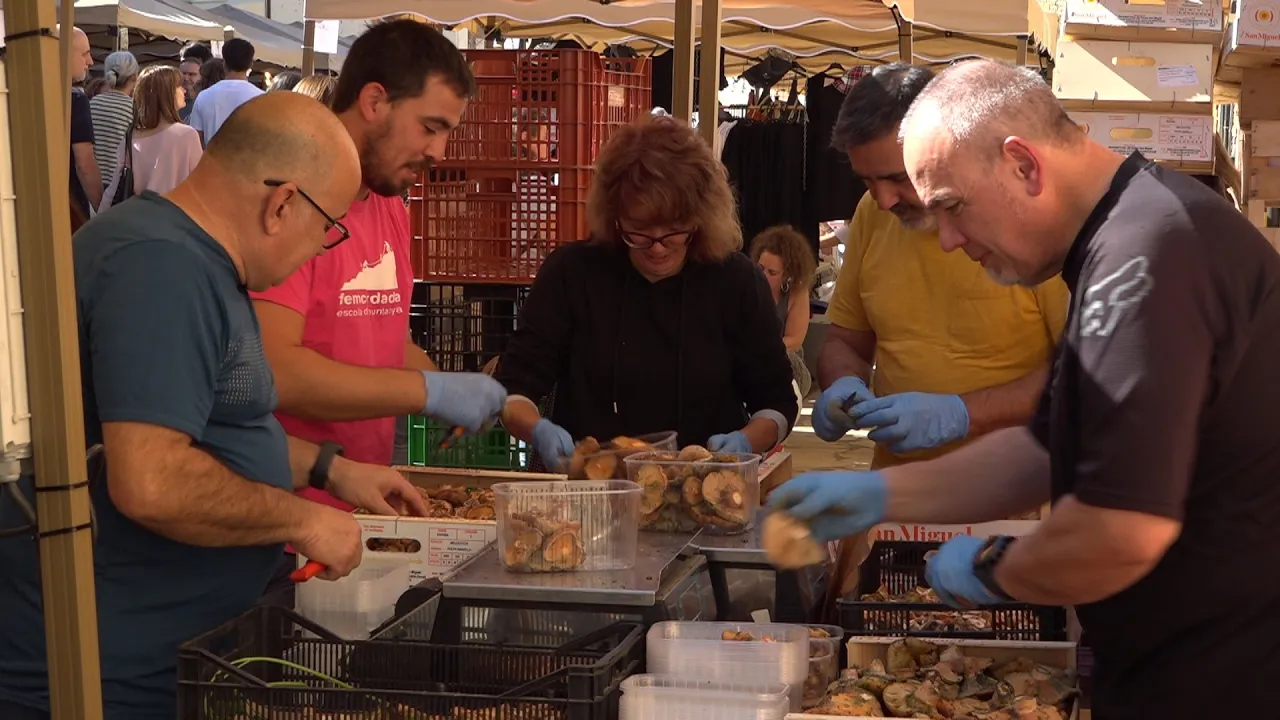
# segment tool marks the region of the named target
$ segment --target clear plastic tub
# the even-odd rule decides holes
[[[397,600],[409,585],[411,563],[404,559],[366,558],[351,574],[336,581],[314,579],[298,584],[296,595],[296,609],[302,615],[346,640],[366,640],[371,632],[392,617]],[[298,556],[299,567],[307,560]]]
[[[497,522],[498,553],[505,568],[512,572],[556,572],[626,570],[634,565],[637,547],[637,528],[640,490],[635,484],[625,480],[582,481],[535,481],[493,484]]]
[[[710,534],[730,535],[745,532],[754,526],[759,504],[759,467],[762,456],[755,454],[719,453],[704,461],[679,460],[679,454],[673,451],[658,451],[631,455],[626,460],[627,478],[641,486],[640,513],[640,529],[649,531],[686,533],[701,530]]]
[[[635,436],[634,438],[621,437],[601,442],[602,452],[569,459],[562,462],[559,471],[568,475],[569,479],[627,479],[627,470],[624,460],[633,454],[656,451],[674,451],[677,447],[677,433],[672,431]],[[621,440],[635,440],[636,444],[628,446],[618,446]]]
[[[753,683],[712,681],[660,675],[644,674],[627,678],[621,686],[622,694],[619,706],[621,720],[783,720],[790,707],[789,688],[781,683]]]
[[[839,673],[838,650],[828,645],[824,640],[811,640],[808,674],[804,682],[802,700],[802,707],[807,710],[820,704],[829,684],[835,680]]]
[[[791,710],[801,710],[803,688],[809,665],[809,632],[805,626],[781,624],[723,623],[664,621],[654,625],[647,634],[647,670],[654,674],[675,676],[683,678],[758,684],[780,683],[788,685]]]

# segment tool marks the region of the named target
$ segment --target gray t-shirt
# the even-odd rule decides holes
[[[1273,702],[1267,682],[1245,682],[1226,691],[1203,678],[1207,668],[1245,667],[1259,679],[1280,672],[1280,578],[1271,565],[1280,554],[1280,352],[1280,257],[1246,218],[1194,178],[1152,164],[1135,154],[1126,161],[1070,249],[1062,274],[1073,295],[1051,382],[1030,427],[1050,453],[1053,498],[1071,495],[1086,505],[1174,519],[1183,523],[1180,536],[1151,571],[1133,585],[1101,601],[1076,607],[1086,638],[1095,655],[1093,713],[1100,720],[1247,716]]]
[[[287,490],[292,486],[285,433],[272,415],[277,399],[273,376],[263,354],[257,318],[230,258],[220,246],[175,205],[149,191],[101,215],[73,238],[87,447],[102,441],[102,422],[139,422],[167,427],[192,436],[196,445],[242,476]],[[99,533],[94,550],[105,710],[107,720],[171,720],[175,717],[176,646],[245,612],[256,603],[281,556],[283,547],[201,548],[178,543],[155,534],[122,515],[111,502],[105,478],[91,487]],[[0,700],[41,708],[48,708],[43,618],[40,612],[35,543],[25,537],[0,540]],[[0,503],[0,528],[20,524],[11,503]]]

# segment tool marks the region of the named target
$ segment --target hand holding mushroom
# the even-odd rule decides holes
[[[533,430],[531,439],[534,450],[543,463],[544,467],[551,469],[557,468],[563,460],[573,455],[575,447],[574,441],[568,431],[544,417],[536,423]]]
[[[803,473],[778,487],[769,497],[768,506],[772,511],[784,511],[796,519],[807,524],[814,538],[821,542],[836,540],[865,532],[882,521],[886,512],[887,490],[884,476],[877,472],[837,471]]]

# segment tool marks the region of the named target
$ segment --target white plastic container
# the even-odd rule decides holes
[[[526,573],[625,570],[634,566],[637,549],[640,487],[626,480],[532,481],[494,484],[498,554],[507,571]]]
[[[655,624],[647,634],[647,669],[654,674],[693,679],[754,684],[782,683],[789,686],[790,708],[797,711],[801,710],[803,686],[809,671],[809,632],[805,626],[778,624],[679,622],[667,621]],[[749,634],[754,641],[723,640],[726,631]]]
[[[409,583],[410,563],[402,559],[365,559],[351,574],[337,581],[327,581],[315,578],[299,584],[296,593],[296,609],[302,615],[346,640],[367,640],[372,631],[392,617],[396,602]],[[299,568],[307,561],[304,557],[298,556]]]
[[[621,687],[620,720],[782,720],[790,709],[789,687],[779,683],[761,683],[725,682],[690,679],[670,676],[643,674],[626,678]]]

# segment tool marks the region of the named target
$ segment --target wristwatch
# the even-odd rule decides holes
[[[330,470],[335,457],[343,455],[344,451],[343,447],[335,443],[327,441],[321,444],[318,455],[309,475],[309,487],[324,491],[329,480]]]
[[[990,593],[1007,602],[1015,599],[1004,591],[997,582],[995,576],[996,567],[1008,549],[1017,538],[1012,536],[996,536],[988,539],[983,545],[975,557],[973,567],[974,575]]]

